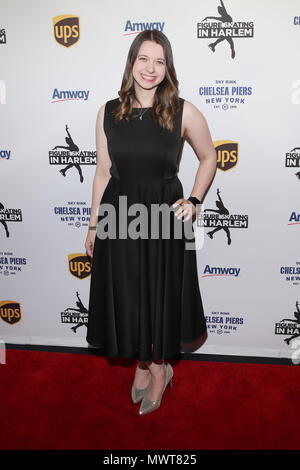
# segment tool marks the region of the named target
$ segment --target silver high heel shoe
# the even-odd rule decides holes
[[[146,393],[150,385],[151,384],[149,384],[144,393],[144,394],[141,405],[140,404],[139,414],[142,415],[149,413],[159,408],[160,406],[162,397],[167,386],[168,384],[171,388],[172,386],[172,381],[174,373],[173,370],[172,366],[168,363],[166,365],[166,374],[165,383],[162,395],[160,399],[155,401],[151,401],[147,398]]]
[[[131,392],[131,396],[133,403],[137,403],[143,399],[145,391],[147,390],[147,387],[143,389],[138,389],[132,385]]]
[[[143,389],[139,389],[132,385],[131,392],[131,398],[134,404],[135,404],[141,401],[142,400],[147,389],[147,387]]]

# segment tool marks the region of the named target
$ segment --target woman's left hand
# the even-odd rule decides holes
[[[175,215],[179,220],[181,219],[185,222],[192,218],[192,222],[194,222],[196,218],[196,213],[197,209],[196,208],[192,202],[183,198],[180,198],[173,203],[172,207],[174,207],[179,206],[175,213]]]

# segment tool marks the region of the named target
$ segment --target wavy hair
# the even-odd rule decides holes
[[[161,127],[171,131],[173,128],[173,123],[176,111],[179,109],[179,97],[178,82],[174,65],[171,45],[165,34],[157,30],[145,30],[138,34],[132,43],[128,53],[127,59],[120,89],[118,93],[120,101],[113,114],[116,121],[129,120],[132,113],[134,100],[138,101],[135,92],[132,70],[140,48],[143,42],[148,40],[153,41],[162,46],[164,53],[166,67],[166,71],[164,79],[157,87],[154,97],[154,101],[151,110],[151,114],[154,121],[158,123]]]

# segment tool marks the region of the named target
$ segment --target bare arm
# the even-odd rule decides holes
[[[96,140],[97,162],[95,173],[93,181],[92,192],[92,200],[90,221],[90,225],[95,226],[98,221],[98,210],[101,199],[105,189],[111,176],[109,170],[111,166],[111,160],[108,152],[106,135],[105,135],[103,127],[103,121],[105,108],[105,104],[100,107],[97,115],[96,126]]]
[[[204,115],[191,103],[185,100],[183,112],[183,136],[193,149],[200,163],[197,171],[193,188],[190,195],[198,198],[202,202],[206,192],[214,177],[217,165],[217,158],[216,151],[213,145],[210,132]]]
[[[90,220],[89,225],[96,226],[98,221],[98,209],[105,189],[111,177],[109,170],[111,166],[111,160],[108,152],[106,135],[105,135],[103,127],[103,122],[105,107],[103,104],[98,111],[96,123],[96,140],[97,162],[92,189],[92,199]],[[86,252],[92,259],[93,255],[94,245],[96,234],[96,230],[88,230],[85,243]]]

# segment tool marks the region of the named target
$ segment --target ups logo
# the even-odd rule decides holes
[[[72,15],[61,15],[53,18],[54,36],[57,42],[65,47],[69,47],[73,45],[78,41],[80,36],[79,27],[79,17]]]
[[[83,279],[90,275],[91,269],[91,263],[89,258],[87,255],[80,253],[75,253],[73,254],[69,254],[68,256],[68,260],[69,270],[71,274],[77,278],[82,279]]]
[[[238,159],[238,143],[233,141],[225,140],[213,142],[217,153],[217,168],[223,171],[229,170],[236,166]]]
[[[20,303],[14,301],[8,300],[4,301],[0,301],[0,315],[2,319],[3,320],[7,323],[10,324],[14,324],[21,320],[21,308]]]

